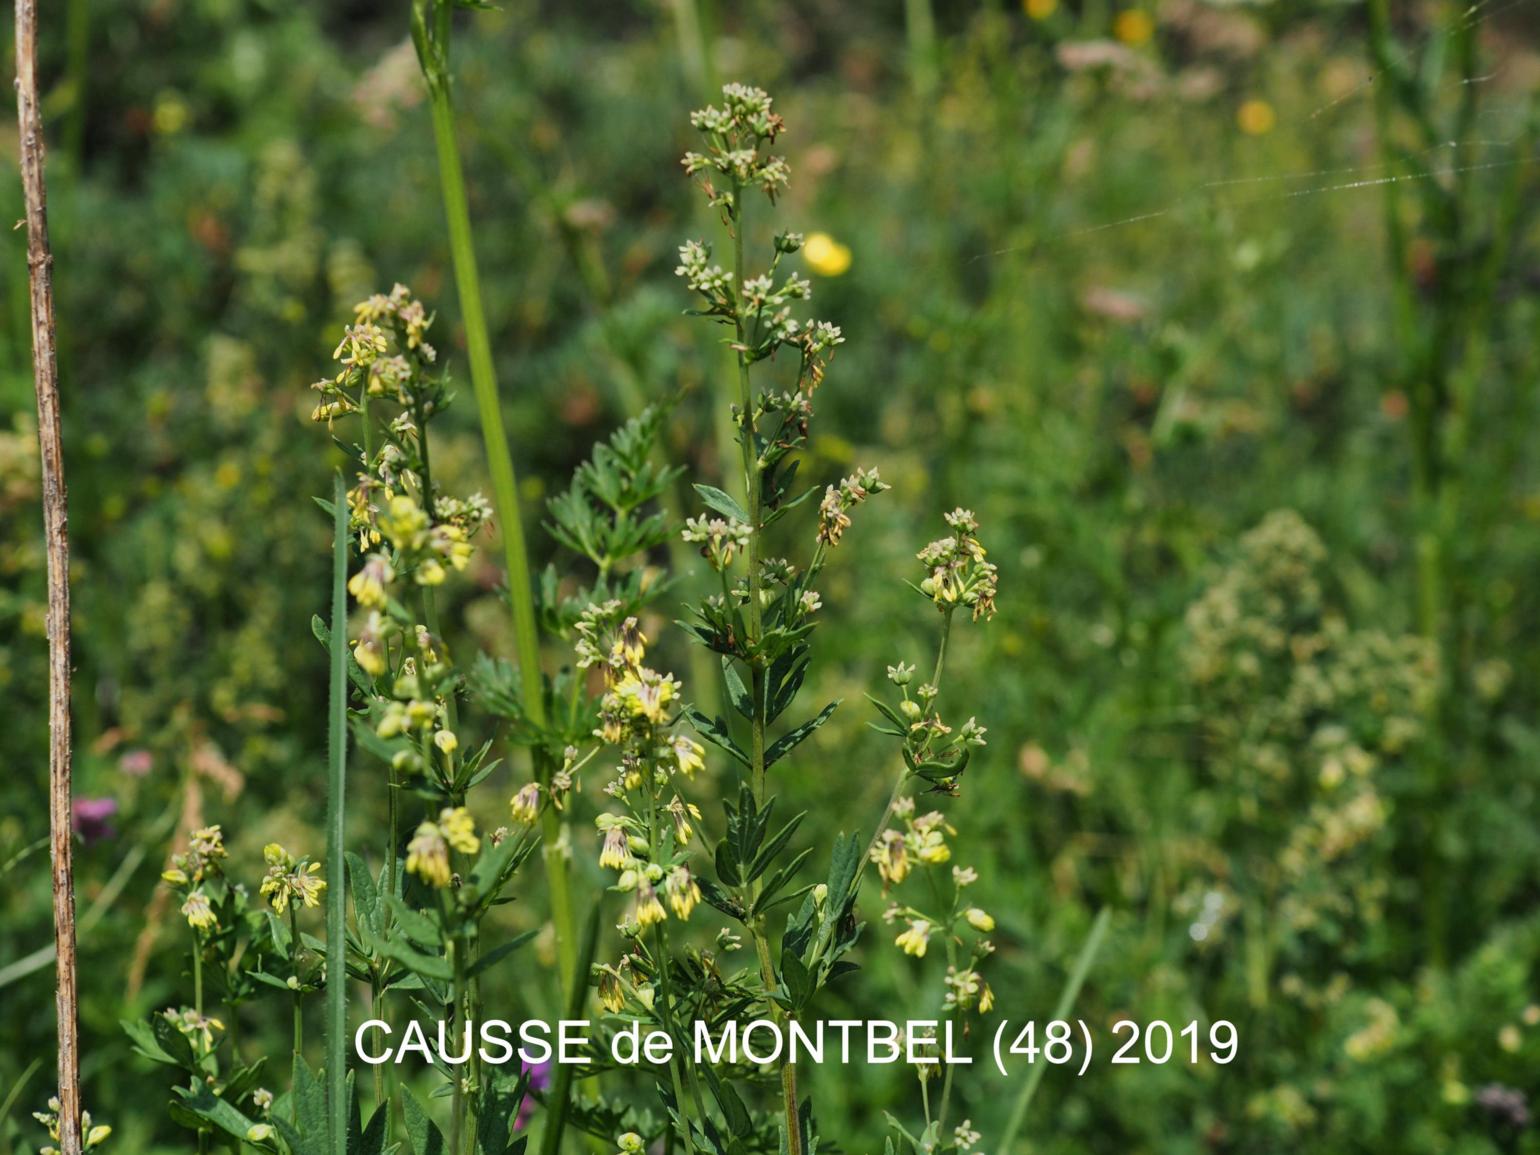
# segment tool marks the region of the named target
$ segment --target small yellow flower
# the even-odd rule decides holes
[[[808,235],[804,243],[803,252],[808,268],[819,276],[831,278],[840,276],[847,272],[852,262],[852,254],[850,248],[823,232],[815,232]]]
[[[458,747],[458,738],[452,730],[444,729],[436,732],[434,736],[434,745],[446,755],[453,754]]]
[[[1023,7],[1029,18],[1039,21],[1046,20],[1054,14],[1058,7],[1058,0],[1023,0]]]
[[[655,888],[649,883],[644,881],[639,884],[634,896],[629,920],[636,926],[643,929],[665,920],[667,914],[657,896]]]
[[[427,515],[412,497],[405,495],[397,495],[391,499],[388,508],[378,519],[380,529],[397,549],[416,549],[421,547],[429,525]]]
[[[987,982],[983,986],[978,1005],[978,1009],[981,1014],[986,1014],[993,1008],[995,1000],[992,989]]]
[[[993,917],[981,908],[971,907],[966,911],[965,916],[968,922],[974,929],[983,933],[990,933],[995,929],[996,923]]]
[[[704,747],[684,735],[676,735],[670,743],[679,769],[687,778],[704,767]]]
[[[669,905],[678,919],[686,920],[702,898],[701,890],[686,867],[680,865],[670,872],[665,881],[664,888],[669,900]]]
[[[601,815],[600,819],[613,819],[613,824],[604,826],[604,839],[599,860],[601,867],[620,870],[626,867],[630,859],[627,835],[621,824],[610,815]]]
[[[360,669],[374,678],[383,674],[387,667],[384,653],[377,641],[373,638],[365,637],[356,642],[353,648],[353,657]]]
[[[923,919],[911,920],[908,929],[896,936],[895,943],[904,953],[917,957],[925,957],[931,930],[929,922]]]
[[[174,886],[186,886],[189,881],[187,873],[182,869],[173,867],[163,872],[161,876],[162,880],[167,883]]]
[[[910,864],[907,847],[903,834],[891,829],[884,832],[877,845],[872,848],[871,857],[876,864],[884,883],[895,884],[902,883],[910,871]]]
[[[463,807],[441,810],[439,822],[444,838],[453,849],[464,854],[474,854],[480,849],[480,842],[474,831],[474,822],[468,810]]]
[[[430,821],[424,821],[417,829],[407,848],[406,871],[414,874],[432,887],[441,888],[448,886],[451,876],[448,855],[448,847],[439,826]]]
[[[509,802],[513,820],[527,826],[532,826],[539,817],[541,793],[539,783],[531,782],[520,789]]]
[[[946,845],[942,832],[938,830],[929,830],[919,836],[916,848],[916,856],[923,864],[938,865],[950,860],[950,848]]]
[[[417,583],[424,586],[436,586],[442,584],[446,578],[446,572],[441,564],[435,559],[430,558],[423,561],[417,568],[415,575]]]
[[[1155,28],[1153,18],[1142,8],[1131,8],[1120,12],[1114,21],[1113,28],[1114,36],[1123,43],[1134,47],[1141,46],[1149,42],[1153,37]]]
[[[606,1011],[613,1014],[621,1011],[625,1004],[624,990],[618,975],[611,969],[607,968],[600,973],[597,985],[597,993],[600,1004]]]
[[[357,573],[349,579],[348,589],[360,605],[370,608],[383,608],[386,603],[386,587],[394,578],[394,572],[387,558],[380,554],[371,554]]]
[[[1245,100],[1239,107],[1236,115],[1238,127],[1247,135],[1256,136],[1265,135],[1273,129],[1276,123],[1276,114],[1271,104],[1259,98]]]
[[[181,909],[181,913],[186,917],[190,926],[196,930],[207,930],[217,926],[217,919],[206,893],[200,888],[190,892]]]
[[[301,900],[306,908],[314,908],[318,906],[328,884],[317,876],[321,869],[321,863],[310,863],[289,876],[288,884],[292,889],[295,896]]]

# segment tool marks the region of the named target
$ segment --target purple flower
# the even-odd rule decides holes
[[[147,749],[134,749],[123,752],[119,760],[119,770],[124,774],[132,777],[141,778],[146,776],[153,767],[153,756]]]
[[[552,1062],[548,1061],[533,1064],[521,1061],[521,1071],[528,1076],[528,1088],[533,1091],[545,1091],[550,1087]],[[537,1105],[536,1101],[527,1094],[521,1102],[514,1124],[516,1130],[522,1130],[530,1119]]]
[[[116,831],[111,820],[118,810],[118,802],[112,798],[83,798],[75,801],[73,808],[73,828],[86,845],[115,837]]]

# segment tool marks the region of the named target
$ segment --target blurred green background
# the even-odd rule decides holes
[[[681,239],[716,234],[679,170],[688,120],[716,81],[742,79],[776,95],[794,180],[778,220],[831,238],[811,272],[817,310],[848,336],[824,388],[808,477],[876,464],[896,491],[866,509],[828,582],[818,694],[848,703],[777,784],[819,839],[875,821],[891,772],[862,700],[889,662],[923,660],[934,619],[904,583],[947,508],[973,508],[1002,575],[997,621],[955,632],[948,715],[975,713],[991,730],[948,813],[1001,933],[988,974],[1005,1016],[1046,1016],[1098,910],[1112,908],[1112,928],[1076,1011],[1103,1031],[1115,1017],[1233,1020],[1242,1034],[1235,1063],[1050,1070],[1024,1130],[1031,1152],[1540,1151],[1521,1104],[1540,1092],[1540,728],[1540,513],[1535,146],[1540,4],[1397,4],[1391,60],[1375,60],[1359,3],[996,2],[509,3],[463,17],[456,93],[494,346],[531,526],[575,463],[642,398],[684,390],[671,451],[704,479],[717,478],[712,395],[724,365],[672,274]],[[326,663],[308,622],[327,602],[328,527],[313,504],[339,460],[307,415],[349,305],[400,280],[439,309],[437,341],[453,367],[463,362],[432,144],[404,6],[253,0],[71,0],[41,12],[74,564],[78,796],[116,802],[106,830],[88,829],[78,856],[87,1102],[125,1153],[179,1149],[157,1075],[134,1060],[117,1021],[186,999],[180,921],[155,881],[179,817],[219,823],[255,878],[264,841],[320,852]],[[44,586],[22,233],[4,231],[0,320],[0,848],[0,1087],[15,1087],[0,1152],[35,1150],[53,1050],[48,918]],[[938,1001],[940,966],[890,949],[874,887],[862,971],[825,1015],[903,1017]],[[903,1069],[852,1067],[811,1073],[823,1130],[852,1152],[878,1149],[884,1110],[909,1111],[914,1082]],[[509,653],[489,549],[445,615],[462,641]],[[451,491],[483,485],[479,436],[462,401],[434,458]],[[1012,1089],[979,1063],[957,1092],[992,1155]],[[21,217],[14,121],[0,125],[0,220]],[[548,1006],[548,979],[513,973],[493,985],[509,1009]],[[383,780],[353,771],[359,828],[383,808]],[[287,1029],[254,1016],[242,1029],[249,1048]],[[507,919],[539,922],[538,892]]]

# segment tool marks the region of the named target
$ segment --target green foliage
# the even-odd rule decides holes
[[[274,1128],[245,1150],[326,1150],[321,972],[348,976],[351,1015],[430,1023],[451,1008],[552,1018],[577,1005],[606,1024],[903,1015],[968,1022],[976,1066],[918,1099],[911,1069],[798,1065],[791,1125],[803,1148],[910,1149],[1000,1152],[1259,1150],[1534,1151],[1512,1108],[1540,1094],[1534,924],[1537,592],[1534,115],[1526,6],[1264,5],[1150,4],[1148,29],[1101,5],[838,7],[737,6],[422,8],[416,37],[438,85],[452,79],[466,203],[482,277],[474,309],[455,280],[429,115],[402,12],[193,1],[168,15],[111,1],[43,14],[66,415],[75,575],[77,795],[116,802],[115,832],[78,850],[87,1099],[115,1151],[238,1150],[241,1124]],[[0,941],[5,1020],[0,1151],[35,1149],[49,1050],[49,893],[43,866],[44,625],[23,265],[16,249],[0,313],[0,757],[15,772],[0,803],[0,857],[11,900]],[[464,1079],[460,1147],[515,1151],[565,1104],[563,1149],[630,1135],[716,1153],[779,1150],[789,1120],[780,1073],[735,1067],[615,1072],[541,1089],[509,1067]],[[1235,1063],[977,1075],[995,1018],[1045,1014],[1068,978],[1084,977],[1075,1015],[1238,1022]],[[386,554],[385,602],[348,615],[348,867],[308,872],[325,839],[328,538],[311,504],[339,466],[356,492],[352,574]],[[352,398],[329,441],[299,399],[358,301],[400,279],[432,301],[435,360],[414,365],[393,317],[375,321],[409,366],[404,391]],[[524,662],[509,621],[505,522],[458,504],[492,488],[472,386],[472,311],[481,316],[526,525],[539,661]],[[455,1113],[451,1067],[409,1064],[348,1088],[349,1151],[444,1150]],[[600,927],[591,991],[552,941],[552,897],[527,856],[551,849]],[[696,145],[705,206],[687,204],[677,168],[683,116],[717,67],[779,91],[775,110],[737,88]],[[342,943],[322,933],[309,878],[351,901]],[[644,643],[625,694],[606,672],[628,618]],[[400,495],[429,517],[424,537],[383,533]],[[175,865],[217,823],[227,858]],[[975,514],[989,551],[974,553],[944,511]],[[669,685],[667,706],[639,729],[628,704]],[[707,323],[685,316],[669,274],[681,265]],[[596,865],[616,829],[638,865]],[[644,909],[664,912],[637,937],[610,929]],[[1094,930],[1106,937],[1088,973],[1073,964]],[[810,291],[842,340],[802,315]],[[645,757],[669,784],[623,779]],[[805,236],[770,223],[764,191]]]

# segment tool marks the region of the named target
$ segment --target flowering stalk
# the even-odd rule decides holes
[[[763,531],[814,494],[790,492],[797,464],[790,456],[807,440],[813,395],[842,336],[835,325],[791,318],[792,304],[811,295],[807,280],[780,270],[782,259],[803,247],[799,233],[778,234],[767,272],[751,277],[745,261],[745,195],[757,188],[773,202],[789,177],[785,160],[768,152],[785,126],[764,91],[734,84],[723,87],[723,106],[701,109],[690,119],[706,140],[706,151],[685,154],[686,172],[700,176],[707,203],[720,212],[733,240],[731,270],[711,265],[709,245],[691,241],[681,248],[678,272],[705,302],[699,313],[731,328],[740,395],[734,414],[742,466],[744,505],[709,485],[695,487],[718,518],[691,518],[684,531],[722,578],[722,593],[699,606],[694,633],[707,647],[722,654],[731,702],[750,725],[749,749],[740,751],[722,720],[691,714],[699,732],[732,754],[749,772],[738,806],[729,806],[729,836],[718,854],[718,875],[728,891],[713,890],[710,901],[743,922],[753,942],[763,1000],[778,1025],[793,1020],[832,971],[837,954],[849,946],[832,926],[854,902],[853,877],[836,852],[835,884],[793,916],[781,954],[793,977],[777,973],[768,922],[769,909],[793,897],[780,892],[805,854],[770,874],[770,866],[800,818],[768,842],[768,768],[828,720],[837,702],[770,744],[768,728],[791,705],[803,681],[820,598],[811,585],[846,525],[848,509],[883,488],[874,471],[860,471],[829,491],[820,510],[816,549],[806,570],[763,554]],[[799,1105],[796,1065],[787,1060],[780,1065],[782,1127],[787,1155],[800,1155],[811,1135]],[[756,391],[751,367],[785,349],[796,364],[794,387]],[[741,553],[747,574],[735,583],[728,572]]]
[[[502,415],[475,253],[461,158],[455,132],[449,61],[453,5],[446,0],[413,0],[412,35],[429,94],[442,193],[474,391],[493,490],[493,507],[501,526],[524,711],[535,728],[544,729],[547,714],[529,562],[517,497],[516,474]],[[563,989],[574,982],[575,924],[561,820],[554,810],[546,810],[543,820],[544,853]],[[538,745],[533,752],[537,780],[547,783],[554,767]]]

